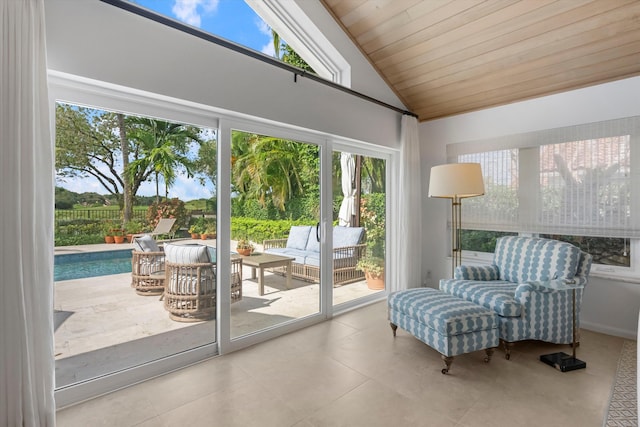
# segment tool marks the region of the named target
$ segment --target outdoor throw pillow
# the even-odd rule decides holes
[[[134,247],[137,251],[146,252],[159,252],[160,249],[156,241],[149,235],[144,235],[139,237],[134,238]]]
[[[164,248],[165,256],[165,260],[172,263],[181,264],[209,263],[211,262],[207,245],[201,245],[197,244],[193,245],[187,245],[165,244]]]

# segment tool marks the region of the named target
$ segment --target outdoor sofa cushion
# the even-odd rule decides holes
[[[313,228],[310,226],[292,226],[289,233],[286,246],[287,248],[292,249],[305,250],[306,248],[310,232]]]
[[[317,239],[316,231],[316,227],[308,226],[292,226],[287,243],[286,248],[270,248],[267,252],[285,256],[293,257],[295,263],[318,267],[320,263],[319,243]],[[361,241],[364,233],[364,228],[360,227],[351,227],[335,226],[333,229],[333,242],[334,248],[349,247],[358,245]],[[340,251],[333,254],[335,268],[340,268],[343,266],[348,266],[352,264],[350,260],[353,256],[353,251]],[[306,242],[306,246],[302,250],[300,247],[302,241]]]

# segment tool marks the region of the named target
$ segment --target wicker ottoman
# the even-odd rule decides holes
[[[442,369],[442,373],[446,374],[449,370],[454,356],[480,350],[486,350],[485,362],[489,362],[494,350],[499,344],[498,317],[494,312],[483,307],[432,288],[418,288],[399,291],[389,295],[388,300],[389,318],[394,337],[398,326],[441,353],[446,368]]]

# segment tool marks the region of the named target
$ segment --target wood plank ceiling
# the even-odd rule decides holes
[[[336,0],[322,0],[325,6],[346,31],[407,107],[423,121],[510,103],[633,76],[640,75],[640,0]]]

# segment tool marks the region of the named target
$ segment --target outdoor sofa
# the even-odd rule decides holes
[[[294,258],[292,265],[292,276],[307,281],[318,282],[320,275],[320,245],[318,241],[316,227],[310,226],[291,226],[288,238],[267,240],[263,242],[265,252]],[[350,227],[334,226],[333,231],[333,286],[339,286],[364,279],[364,273],[356,269],[357,262],[365,255],[366,249],[364,227]]]

